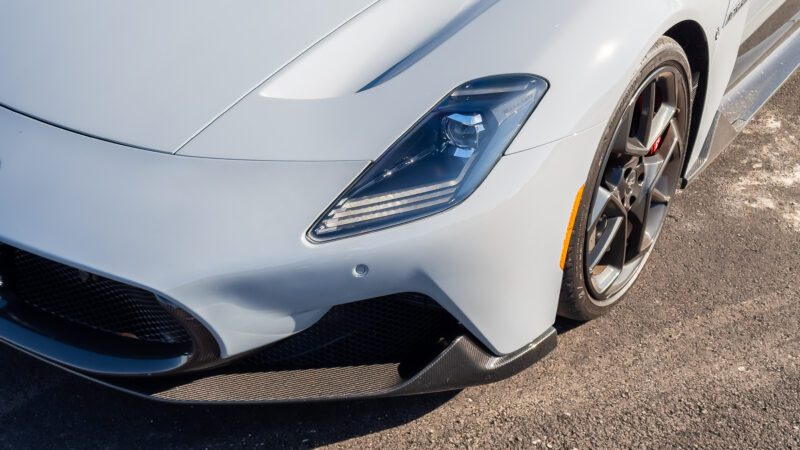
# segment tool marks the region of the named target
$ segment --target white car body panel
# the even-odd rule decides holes
[[[0,234],[5,242],[104,276],[147,288],[187,308],[205,322],[218,338],[225,357],[271,343],[308,327],[333,305],[409,290],[431,295],[499,353],[508,353],[526,344],[529,336],[552,325],[560,279],[561,239],[542,240],[539,236],[564,234],[576,186],[572,181],[588,169],[589,160],[602,130],[598,127],[569,139],[501,160],[479,190],[456,209],[396,228],[321,245],[309,244],[304,233],[330,201],[328,192],[347,185],[366,165],[358,162],[305,163],[232,161],[178,157],[131,149],[55,128],[6,110],[0,110],[0,158],[4,174],[0,179],[0,205],[7,209],[24,202],[28,205],[0,222]],[[357,279],[351,274],[356,264],[368,264],[369,276]],[[549,221],[535,220],[543,209],[561,219]],[[540,192],[562,186],[561,195],[540,196]],[[491,198],[504,200],[499,204],[486,201]],[[531,264],[508,264],[525,259]],[[52,223],[59,223],[58,233],[53,232]],[[555,168],[569,166],[568,174]],[[584,164],[566,164],[576,158]],[[528,179],[523,173],[540,174]]]
[[[63,2],[1,0],[0,6],[0,60],[0,104],[52,123],[90,135],[143,148],[172,152],[242,97],[287,63],[375,1],[371,0],[337,0],[247,1],[225,2],[189,0],[169,1],[150,0],[133,2],[82,0]]]
[[[769,18],[784,2],[783,0],[749,0],[749,3],[745,28],[743,35],[744,38],[751,36],[765,20]],[[729,12],[739,4],[739,1],[731,0],[731,5],[729,9]]]
[[[649,47],[673,25],[685,20],[699,20],[712,47],[714,72],[729,77],[740,41],[745,14],[738,14],[716,42],[714,34],[724,18],[727,5],[722,2],[688,1],[678,3],[666,0],[647,2],[628,0],[614,7],[629,14],[608,15],[609,6],[603,3],[583,1],[557,2],[542,8],[539,3],[522,0],[505,0],[495,4],[409,68],[383,83],[363,92],[342,93],[332,98],[296,99],[293,87],[279,75],[254,91],[179,151],[181,155],[256,160],[322,161],[327,160],[375,160],[423,114],[463,81],[500,73],[532,73],[554,81],[531,121],[522,130],[506,153],[511,154],[545,144],[605,122]],[[346,67],[360,67],[370,60],[374,50],[341,53],[339,64]],[[719,103],[728,80],[716,80],[710,98]],[[328,37],[326,44],[332,46],[339,37],[349,42],[349,31],[347,25]],[[321,53],[319,62],[304,60],[301,65],[320,68],[330,57]],[[496,52],[493,48],[513,44],[514,52]],[[563,105],[580,105],[580,114]],[[606,17],[605,26],[597,27],[598,17]],[[384,5],[379,3],[370,9],[373,15]],[[716,105],[711,100],[706,110],[715,111]],[[585,39],[586,30],[592,30],[592,40]],[[713,112],[703,128],[710,128]],[[358,133],[352,133],[353,124],[358,124]],[[293,64],[284,69],[294,74]],[[570,54],[569,63],[564,62],[564,54]],[[532,26],[530,17],[536,17],[536,26]],[[520,39],[520,30],[525,30],[525,39]]]
[[[308,328],[334,305],[401,292],[416,292],[431,296],[497,355],[516,351],[544,333],[555,320],[562,275],[559,262],[575,195],[584,183],[606,123],[650,46],[675,24],[690,20],[702,27],[709,46],[709,81],[696,148],[704,142],[728,82],[747,25],[748,3],[726,23],[730,6],[723,0],[623,0],[613,3],[579,0],[558,2],[449,0],[430,7],[439,12],[409,30],[426,1],[363,0],[224,3],[190,1],[98,4],[87,0],[62,4],[2,2],[0,39],[17,45],[0,47],[0,63],[14,70],[0,71],[0,104],[59,126],[55,127],[0,107],[0,209],[15,212],[0,222],[0,241],[157,293],[198,316],[217,338],[224,358],[256,349]],[[309,243],[305,233],[317,218],[359,174],[453,88],[473,79],[504,73],[532,73],[550,80],[550,91],[482,185],[463,203],[445,212],[398,227],[322,244]],[[375,77],[422,49],[414,63],[364,90]],[[357,264],[369,265],[369,275],[359,279],[351,273]],[[364,39],[384,28],[392,39]]]

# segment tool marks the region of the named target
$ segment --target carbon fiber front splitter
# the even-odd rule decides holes
[[[142,397],[161,401],[183,403],[284,403],[401,396],[447,391],[499,381],[513,376],[549,354],[557,344],[556,330],[551,328],[533,342],[514,353],[502,356],[492,355],[468,335],[459,335],[434,359],[413,375],[404,378],[395,365],[390,364],[283,371],[238,373],[221,371],[195,375],[191,378],[165,379],[96,378],[68,369],[72,372],[113,388]]]

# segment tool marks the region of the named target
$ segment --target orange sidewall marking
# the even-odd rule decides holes
[[[562,251],[560,262],[560,268],[564,270],[567,257],[572,234],[574,229],[575,222],[582,198],[585,185],[581,185],[575,198],[568,225]]]

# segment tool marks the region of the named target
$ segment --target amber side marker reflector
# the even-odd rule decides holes
[[[560,268],[564,270],[570,242],[574,227],[575,222],[582,198],[585,185],[582,185],[579,189],[575,198],[569,221],[563,246],[560,264]]]

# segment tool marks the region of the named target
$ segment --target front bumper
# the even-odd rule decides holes
[[[101,277],[145,290],[199,322],[217,344],[218,362],[223,364],[308,329],[335,306],[409,291],[432,298],[463,328],[466,337],[488,355],[513,355],[548,333],[554,321],[561,278],[559,263],[563,239],[575,192],[582,183],[601,131],[600,126],[543,147],[502,158],[479,190],[458,207],[432,217],[392,229],[319,245],[308,242],[304,233],[324,208],[367,166],[367,161],[314,162],[236,161],[174,156],[132,149],[69,132],[0,108],[0,210],[6,211],[0,225],[0,242]],[[361,263],[370,267],[367,277],[353,277],[353,268]],[[56,362],[81,370],[81,366],[51,357]]]
[[[114,389],[144,398],[173,403],[260,403],[284,403],[389,397],[441,392],[500,381],[514,375],[547,356],[558,344],[555,329],[550,329],[538,339],[514,353],[499,357],[492,355],[468,336],[460,336],[435,359],[409,379],[400,378],[394,371],[381,367],[360,366],[292,372],[248,372],[235,374],[219,372],[212,372],[200,377],[156,381],[148,380],[124,380],[94,377],[65,366],[56,365],[67,371]],[[38,354],[28,353],[40,359]]]
[[[415,394],[467,387],[507,378],[542,358],[555,347],[556,333],[551,329],[524,348],[502,357],[494,356],[472,338],[454,318],[425,295],[401,294],[336,306],[310,328],[274,344],[228,361],[219,359],[218,348],[203,327],[185,313],[141,290],[71,268],[2,244],[0,254],[0,340],[27,353],[111,387],[148,398],[176,402],[251,402],[262,403],[329,400]]]

